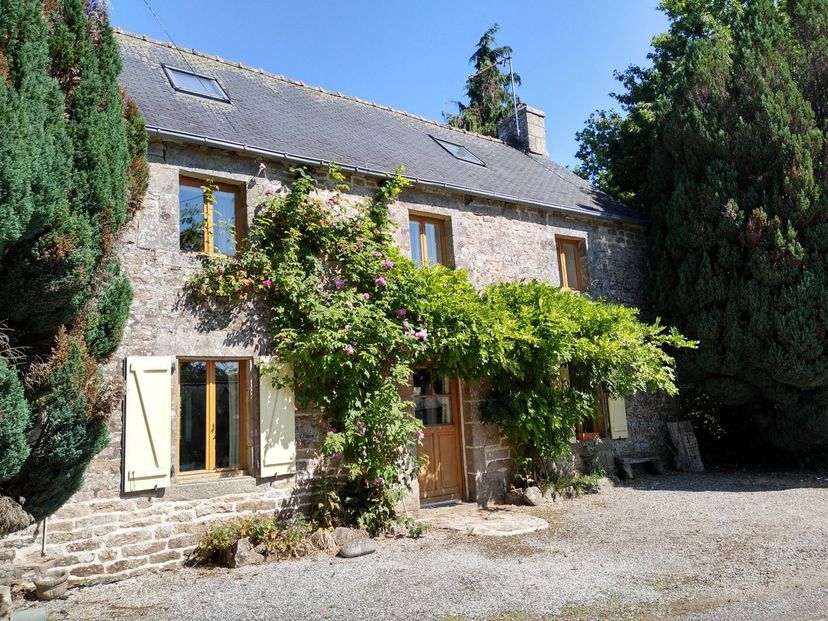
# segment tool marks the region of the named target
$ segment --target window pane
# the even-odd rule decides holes
[[[216,413],[215,411],[216,437],[215,468],[232,468],[240,466],[240,362],[215,362],[215,369]]]
[[[450,395],[450,381],[448,377],[442,376],[433,376],[433,391],[435,394]]]
[[[431,372],[426,369],[418,369],[414,371],[413,378],[413,389],[415,397],[423,395],[431,394],[433,391],[431,383]]]
[[[207,362],[181,362],[180,367],[180,380],[181,410],[179,452],[179,470],[182,472],[204,470],[206,466],[205,443],[206,439],[207,401],[206,397],[207,383]]]
[[[460,160],[480,165],[485,165],[483,161],[481,160],[467,148],[461,145],[442,140],[432,136],[434,140],[456,158]]]
[[[409,231],[411,250],[411,257],[413,262],[418,266],[422,266],[422,256],[420,242],[420,222],[415,220],[409,220]]]
[[[449,378],[434,376],[428,369],[419,369],[414,372],[413,385],[413,390],[415,398],[415,416],[426,425],[452,424],[452,419]]]
[[[204,251],[203,191],[198,187],[180,184],[179,191],[179,226],[180,250],[196,251],[200,252]]]
[[[442,226],[431,222],[426,222],[425,225],[426,240],[428,256],[428,265],[443,264],[442,247]]]
[[[213,218],[213,228],[214,252],[229,255],[235,255],[236,239],[236,196],[234,192],[214,191]]]
[[[220,87],[215,79],[204,76],[199,76],[186,72],[167,67],[171,80],[176,88],[221,99],[227,99],[227,96]]]
[[[566,267],[566,285],[571,289],[577,290],[580,289],[577,274],[577,263],[579,259],[577,251],[577,245],[573,243],[564,243],[562,249],[564,256]]]
[[[415,415],[425,426],[447,424],[452,424],[452,418],[450,397],[444,396],[431,396],[420,398],[415,400]]]

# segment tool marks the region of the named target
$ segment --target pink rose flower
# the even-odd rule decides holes
[[[376,285],[381,286],[386,286],[387,282],[385,278],[381,276],[379,276],[374,281]]]
[[[397,309],[396,314],[398,317],[402,317],[406,316],[407,312],[407,309],[405,308],[399,308],[401,309]]]
[[[374,257],[378,257],[382,256],[382,253],[378,251],[375,250],[371,252],[371,255]]]
[[[337,279],[335,282],[335,286],[337,290],[339,290],[343,289],[345,285],[345,281],[341,279]]]
[[[384,260],[381,264],[383,267],[388,268],[393,268],[394,264],[393,261],[389,260]]]
[[[404,320],[403,323],[403,328],[407,330],[411,329],[410,328],[410,325],[408,321],[409,320]]]
[[[263,284],[263,285],[268,288],[271,287],[272,283],[271,279],[267,278],[262,280]]]
[[[422,329],[415,332],[414,335],[418,340],[424,341],[428,338],[428,333],[426,329]]]
[[[353,303],[349,300],[348,299],[345,303],[345,306],[350,309],[354,308],[353,307]]]
[[[371,296],[370,297],[370,293],[366,292],[364,294],[363,292],[363,297],[365,300],[369,300]]]
[[[418,441],[422,441],[424,437],[424,432],[422,429],[418,429],[416,433],[416,437]]]
[[[377,477],[375,480],[375,485],[379,487],[383,486],[385,482],[383,478],[381,477]]]
[[[354,351],[354,349],[352,345],[348,344],[346,344],[343,348],[344,353],[349,356],[353,355]]]

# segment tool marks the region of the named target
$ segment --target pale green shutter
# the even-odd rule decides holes
[[[295,407],[293,391],[290,387],[278,387],[273,385],[272,378],[262,369],[260,373],[259,387],[260,463],[259,476],[270,477],[291,474],[296,472],[295,421]],[[281,365],[278,372],[290,374],[290,368],[286,365]],[[262,359],[265,363],[268,359]]]
[[[171,454],[171,422],[172,358],[167,356],[147,356],[143,357],[128,357],[125,362],[126,376],[125,411],[123,430],[123,491],[132,492],[167,487],[170,482]]]
[[[612,439],[624,439],[628,438],[628,431],[625,401],[623,398],[607,398]]]

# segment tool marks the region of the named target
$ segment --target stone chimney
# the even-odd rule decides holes
[[[545,121],[545,112],[532,108],[520,102],[517,107],[517,126],[515,116],[514,109],[510,106],[510,113],[501,123],[498,127],[498,137],[511,146],[532,155],[548,157],[546,142]],[[520,130],[519,136],[517,130],[518,126]]]

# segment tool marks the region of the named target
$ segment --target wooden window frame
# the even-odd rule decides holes
[[[429,267],[427,248],[428,249],[425,224],[429,223],[433,224],[437,227],[440,240],[441,255],[443,260],[439,264],[450,268],[447,251],[447,241],[446,220],[441,218],[413,213],[409,213],[409,237],[410,235],[410,223],[417,222],[419,226],[419,237],[421,258],[420,267]]]
[[[180,363],[193,362],[207,362],[206,391],[206,403],[207,411],[205,419],[206,430],[205,437],[205,469],[182,472],[180,468],[182,407],[180,371],[178,385],[179,396],[178,401],[178,411],[176,463],[176,480],[245,473],[247,469],[247,429],[248,409],[250,385],[249,383],[251,359],[246,358],[190,357],[177,358],[177,365],[180,369]],[[215,468],[215,407],[216,401],[215,362],[239,362],[239,466],[226,468]]]
[[[179,175],[179,186],[195,187],[200,189],[208,184],[213,186],[219,191],[230,193],[234,195],[235,209],[235,222],[236,254],[240,251],[244,236],[245,222],[243,212],[241,196],[241,187],[237,185],[192,177]],[[179,252],[208,255],[217,254],[214,249],[213,208],[211,201],[204,200],[202,205],[203,209],[203,221],[204,225],[202,250],[190,250],[182,249],[179,242]],[[180,224],[180,200],[179,202],[179,228]]]
[[[593,409],[593,415],[576,426],[576,440],[583,441],[595,440],[601,438],[605,439],[611,437],[610,423],[608,413],[608,407],[606,394],[601,386],[598,386],[595,393],[595,405]],[[591,429],[587,430],[588,425]]]
[[[585,281],[584,267],[581,258],[581,250],[584,243],[584,239],[561,237],[556,237],[556,245],[558,254],[561,289],[570,291],[587,292],[587,287]],[[576,287],[572,287],[568,281],[567,272],[567,264],[564,249],[567,245],[574,247],[575,255],[577,259],[575,267],[577,280]]]

